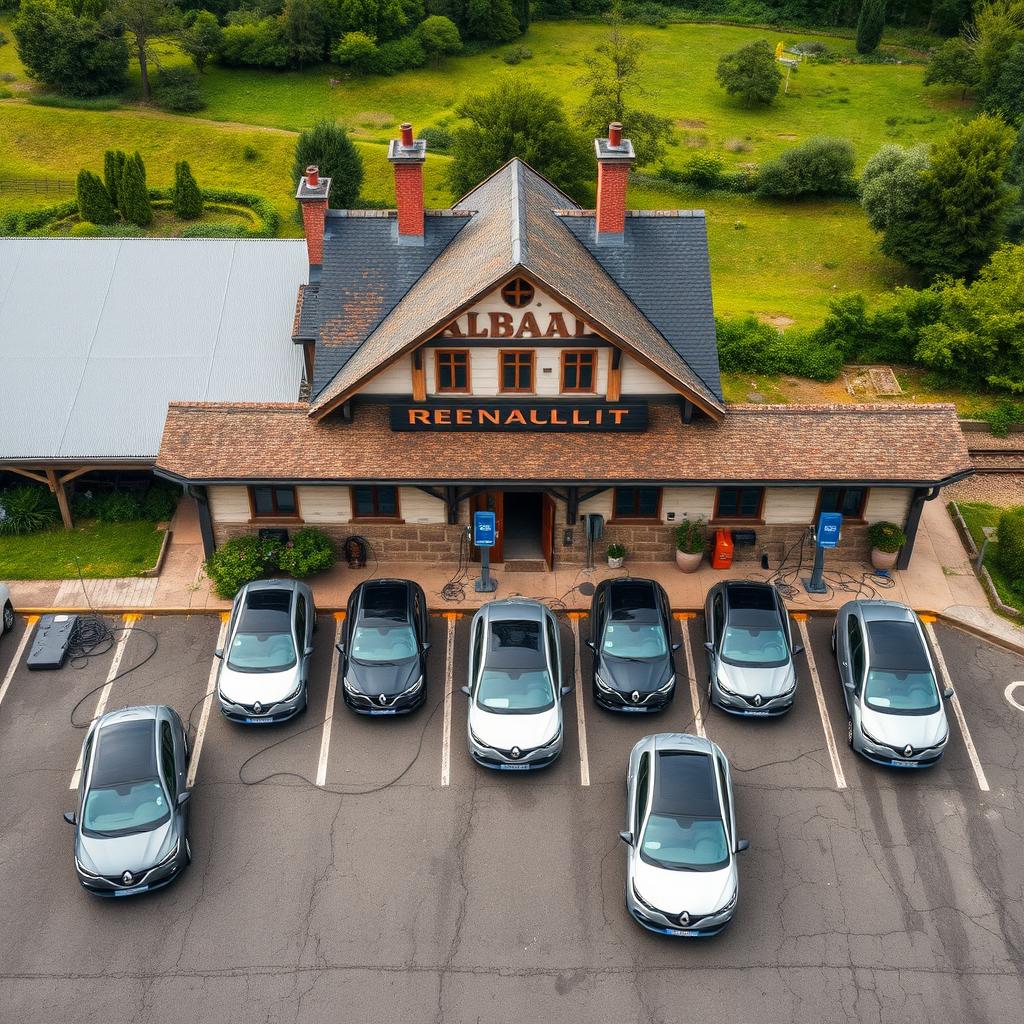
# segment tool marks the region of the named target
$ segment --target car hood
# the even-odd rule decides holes
[[[692,916],[704,916],[719,910],[726,902],[737,883],[737,874],[734,860],[725,868],[708,872],[670,870],[646,863],[640,856],[638,851],[632,851],[633,863],[632,882],[642,899],[655,909],[673,915],[686,911]]]
[[[267,705],[284,699],[295,691],[299,680],[299,664],[281,672],[241,672],[230,669],[225,661],[218,676],[218,691],[223,698],[233,703],[252,704],[257,701]]]
[[[653,692],[666,683],[672,674],[671,662],[667,655],[653,659],[633,661],[601,653],[598,672],[605,682],[621,693],[630,693],[635,690],[642,694]]]
[[[469,718],[469,727],[480,742],[491,747],[507,750],[514,746],[527,750],[542,746],[551,741],[560,727],[562,718],[560,703],[556,700],[554,707],[544,712],[521,714],[499,714],[480,709],[473,700],[470,705]]]
[[[742,666],[729,664],[720,659],[718,673],[720,682],[731,691],[746,696],[754,696],[758,694],[766,698],[777,696],[792,689],[795,681],[795,674],[792,660],[783,665],[772,667]]]
[[[167,822],[153,830],[120,837],[92,837],[80,831],[76,854],[85,868],[101,875],[116,876],[127,870],[136,875],[152,867],[170,851],[174,844],[176,836],[174,814]]]
[[[401,693],[414,683],[420,675],[420,658],[414,657],[398,663],[378,664],[362,662],[350,659],[345,673],[350,685],[361,693],[373,696],[383,694],[390,697]]]
[[[916,748],[931,747],[940,744],[948,735],[948,725],[944,709],[940,706],[939,711],[926,715],[902,715],[875,711],[862,703],[862,727],[870,736],[884,744],[900,749],[909,744]]]

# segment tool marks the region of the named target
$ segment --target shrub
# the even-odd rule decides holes
[[[104,157],[104,182],[111,202],[115,209],[119,208],[120,187],[127,156],[122,150],[106,150]]]
[[[316,164],[322,177],[330,177],[333,181],[328,205],[335,209],[351,208],[358,195],[363,179],[363,165],[362,158],[344,127],[331,120],[324,119],[317,122],[309,129],[301,133],[296,143],[292,171],[293,181],[297,184],[308,166]]]
[[[72,226],[69,233],[73,237],[101,237],[101,230],[96,224],[89,221],[80,221]]]
[[[996,561],[999,567],[1006,575],[1012,588],[1018,592],[1024,594],[1024,507],[1015,507],[1002,513],[997,528],[998,548],[996,554]]]
[[[181,496],[181,488],[168,483],[154,482],[145,493],[141,508],[143,518],[156,522],[167,521],[173,517],[179,500]]]
[[[862,0],[856,31],[856,48],[858,53],[866,55],[875,51],[880,41],[884,30],[886,7],[887,0]]]
[[[610,543],[607,548],[607,557],[611,559],[626,558],[627,550],[623,543]]]
[[[868,529],[868,538],[872,548],[885,553],[894,553],[899,551],[906,542],[907,538],[903,530],[896,524],[886,521],[880,521],[871,524]]]
[[[190,225],[181,231],[180,237],[185,238],[242,238],[251,237],[252,233],[245,226],[232,222],[202,222],[204,223]]]
[[[79,216],[81,220],[95,224],[112,224],[116,218],[116,212],[104,184],[97,175],[83,169],[78,174],[76,185],[76,193]]]
[[[801,145],[787,151],[761,168],[757,192],[760,197],[791,198],[814,195],[851,195],[855,193],[853,173],[855,159],[852,144],[844,139],[821,136],[813,138]]]
[[[373,36],[361,31],[352,31],[344,34],[336,45],[332,53],[333,58],[339,65],[349,67],[354,71],[360,74],[367,74],[372,73],[376,70],[378,61],[378,50],[376,40]]]
[[[96,512],[98,497],[90,488],[85,490],[75,490],[71,496],[70,501],[71,510],[74,518],[96,518]]]
[[[1006,437],[1013,426],[1024,425],[1024,403],[1002,400],[994,408],[975,414],[973,418],[980,419],[988,423],[992,434],[998,437]]]
[[[705,550],[706,542],[705,524],[703,520],[699,519],[683,519],[676,527],[674,533],[675,546],[678,551],[691,554],[701,553]]]
[[[685,182],[698,188],[710,190],[723,187],[723,166],[721,161],[714,157],[702,154],[695,154],[685,162],[681,176]]]
[[[408,35],[386,43],[378,47],[373,73],[384,75],[392,75],[404,70],[422,67],[427,63],[427,52],[415,35]]]
[[[187,161],[182,161],[175,164],[175,181],[172,192],[172,205],[177,216],[183,220],[195,220],[203,214],[203,198],[189,165]]]
[[[112,523],[127,522],[141,518],[142,512],[140,499],[131,492],[121,491],[113,491],[94,499],[94,513],[96,518],[103,522]]]
[[[27,100],[29,104],[55,108],[78,109],[97,111],[109,111],[121,108],[121,103],[118,99],[110,97],[94,98],[80,98],[65,96],[41,94],[28,96]]]
[[[11,487],[0,493],[0,535],[20,535],[38,531],[54,524],[59,520],[59,512],[55,497],[47,488],[30,484]]]
[[[137,151],[133,156],[126,159],[119,187],[119,208],[124,219],[130,223],[143,227],[148,226],[152,221],[152,212],[149,195],[146,186],[146,172],[141,156]]]
[[[653,27],[664,28],[668,26],[670,10],[664,5],[646,0],[623,0],[619,8],[619,13],[624,20]]]
[[[163,109],[175,112],[194,112],[202,109],[206,106],[201,96],[199,74],[187,65],[163,68],[159,73],[154,92],[156,103]]]
[[[771,375],[790,374],[820,381],[834,380],[841,370],[844,361],[843,352],[839,344],[820,343],[813,333],[792,329],[784,333],[752,316],[724,320],[716,319],[716,326],[721,369],[726,372],[741,372]]]
[[[284,67],[288,64],[288,48],[277,20],[273,18],[266,18],[260,21],[227,25],[222,32],[220,51],[220,60],[225,64],[231,66]]]
[[[462,44],[458,28],[450,18],[439,15],[431,15],[421,22],[415,30],[416,37],[427,55],[436,65],[440,64],[446,56],[458,53],[462,50]]]
[[[297,578],[304,578],[327,570],[336,562],[337,554],[331,539],[322,531],[311,528],[303,528],[292,533],[289,542],[281,548],[278,558],[278,565],[281,570]]]
[[[765,105],[770,104],[777,94],[782,80],[782,74],[777,65],[771,45],[765,40],[757,40],[733,52],[722,56],[716,70],[716,77],[723,88],[731,95],[739,95],[747,106],[758,104]]]
[[[266,576],[275,569],[282,546],[279,541],[260,538],[256,535],[246,534],[231,539],[221,545],[205,563],[205,572],[214,584],[214,589],[219,597],[231,599],[243,585]]]
[[[452,142],[452,133],[449,129],[441,127],[429,127],[424,129],[420,132],[418,137],[427,143],[428,150],[440,152],[447,151]]]
[[[254,162],[259,159],[259,152],[256,147],[250,144],[246,144],[242,150],[242,158],[247,162]]]
[[[533,55],[532,50],[522,45],[517,45],[503,55],[502,59],[508,65],[513,66],[518,64],[525,60],[532,59]]]

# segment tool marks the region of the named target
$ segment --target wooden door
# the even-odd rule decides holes
[[[541,537],[542,552],[549,571],[553,570],[554,535],[555,513],[555,502],[546,492],[542,498]]]
[[[489,490],[477,494],[472,497],[470,506],[471,512],[480,511],[493,511],[496,516],[496,543],[490,550],[490,563],[503,563],[503,537],[504,533],[503,514],[503,492],[499,490]],[[472,561],[480,562],[480,549],[472,545]]]

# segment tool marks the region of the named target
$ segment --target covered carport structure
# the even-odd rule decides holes
[[[292,402],[298,398],[303,378],[303,352],[291,342],[294,299],[309,270],[304,240],[0,238],[0,470],[48,486],[55,495],[65,527],[73,525],[67,485],[93,471],[149,470],[154,466],[169,401],[190,399],[250,402]]]

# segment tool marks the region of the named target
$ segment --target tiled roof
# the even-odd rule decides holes
[[[157,464],[164,471],[189,480],[340,480],[477,482],[497,479],[544,482],[622,481],[677,482],[842,482],[932,485],[972,468],[953,405],[732,406],[720,423],[702,417],[683,425],[676,404],[651,404],[647,433],[567,434],[392,432],[384,403],[357,403],[351,425],[336,418],[311,421],[306,404],[250,405],[171,403]]]
[[[705,371],[713,380],[712,387],[697,374],[590,251],[554,212],[567,206],[566,196],[521,161],[515,158],[454,205],[453,213],[473,214],[466,225],[406,290],[402,299],[382,320],[378,315],[384,303],[371,301],[364,317],[344,316],[342,337],[332,337],[325,304],[335,302],[330,268],[336,257],[325,241],[324,278],[319,288],[323,321],[311,410],[314,416],[352,393],[364,379],[450,320],[476,298],[520,269],[575,306],[592,325],[618,338],[714,415],[722,412],[709,300],[705,305],[708,320],[691,345]],[[397,246],[393,240],[367,272],[381,275],[380,288],[389,283],[389,261],[402,252],[423,252],[422,248]],[[694,261],[694,276],[709,278],[705,243],[698,251],[677,253],[678,259]],[[367,262],[362,247],[351,251],[350,260]],[[333,348],[328,366],[321,366],[321,350]],[[648,269],[659,262],[659,253],[650,253]],[[329,384],[322,383],[325,373],[336,372]],[[665,289],[677,287],[667,277]],[[337,221],[328,220],[330,232]],[[664,304],[652,303],[660,312]],[[342,271],[351,277],[350,266]]]

